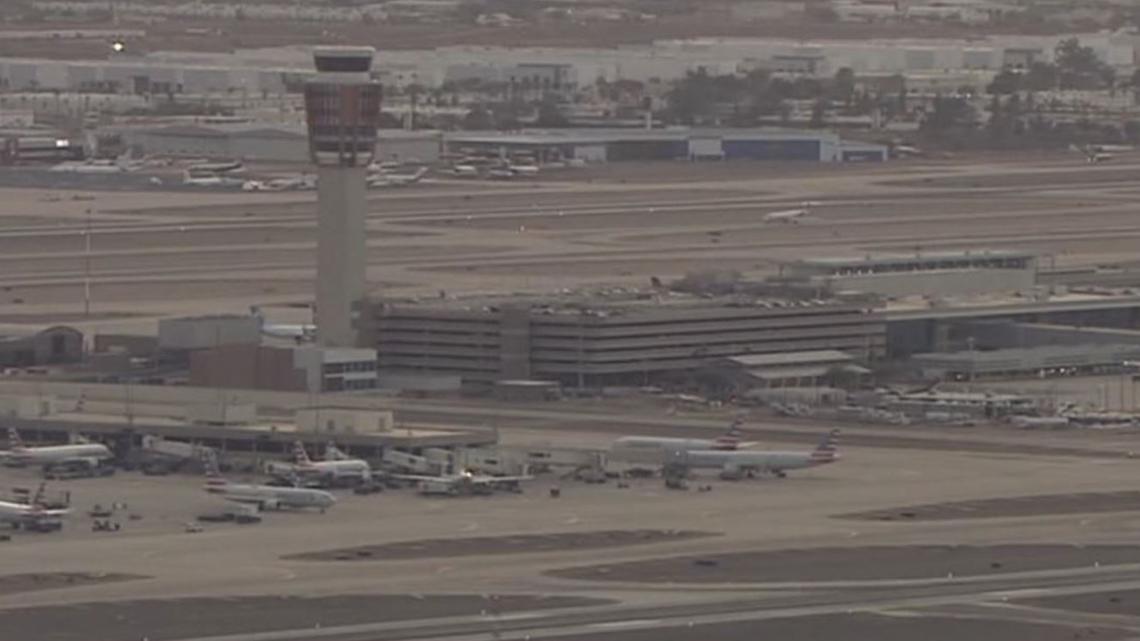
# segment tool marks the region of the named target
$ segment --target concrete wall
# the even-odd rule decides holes
[[[369,410],[349,408],[323,408],[299,409],[295,414],[295,422],[299,430],[332,435],[345,433],[388,432],[394,428],[394,414],[390,411]]]
[[[222,348],[196,351],[190,354],[190,385],[199,387],[289,391],[303,391],[307,389],[303,372],[294,368],[292,350],[287,348],[262,347],[257,345],[229,345]]]
[[[352,318],[354,305],[363,298],[365,291],[366,254],[365,250],[366,232],[365,228],[366,198],[365,169],[361,167],[347,168],[319,166],[318,171],[318,243],[316,301],[319,317],[317,325],[317,340],[320,345],[328,347],[354,347],[357,343]]]
[[[160,349],[177,350],[189,350],[213,348],[222,345],[247,344],[256,344],[260,342],[260,332],[257,319],[252,316],[212,316],[184,318],[164,319],[159,320],[158,342]]]

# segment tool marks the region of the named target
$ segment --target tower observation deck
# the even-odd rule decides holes
[[[316,289],[317,340],[322,346],[343,347],[356,345],[356,335],[352,320],[354,306],[365,294],[366,270],[366,168],[374,159],[381,100],[381,85],[371,80],[370,72],[374,51],[371,47],[331,47],[314,49],[314,61],[318,75],[304,87],[310,154],[318,169],[318,251]]]

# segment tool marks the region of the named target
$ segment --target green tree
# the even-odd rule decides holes
[[[1028,91],[1047,91],[1055,89],[1058,83],[1058,70],[1056,65],[1042,62],[1035,62],[1029,68],[1022,79],[1022,87]]]
[[[931,110],[921,124],[921,130],[937,134],[957,129],[971,128],[976,124],[977,118],[976,110],[965,99],[958,97],[936,97]]]
[[[1055,59],[1059,74],[1059,84],[1062,89],[1100,89],[1114,87],[1115,71],[1100,59],[1091,47],[1081,46],[1078,38],[1070,38],[1059,43],[1055,49]]]
[[[838,70],[835,75],[832,82],[833,95],[838,100],[842,101],[846,107],[851,108],[856,85],[856,77],[854,71],[848,67],[843,67]]]
[[[1007,68],[997,74],[992,81],[987,87],[987,93],[998,95],[1006,95],[1015,93],[1021,90],[1022,79],[1022,75]]]
[[[495,123],[492,114],[485,108],[481,105],[475,105],[464,117],[459,125],[465,130],[489,130],[495,128]]]
[[[557,104],[552,100],[544,100],[539,104],[536,122],[536,126],[550,128],[556,128],[569,126],[569,122],[559,109]]]
[[[819,129],[826,127],[826,117],[827,101],[823,98],[818,98],[813,104],[809,127]]]

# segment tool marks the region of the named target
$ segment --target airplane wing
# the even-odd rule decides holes
[[[470,482],[478,484],[512,483],[533,480],[533,476],[526,475],[510,476],[473,475],[467,478]]]
[[[407,480],[421,482],[457,482],[458,477],[447,477],[424,475],[398,474],[393,474],[388,476],[391,478],[401,480]]]

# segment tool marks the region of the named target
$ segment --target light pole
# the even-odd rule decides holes
[[[87,207],[86,212],[84,238],[84,317],[90,316],[91,281],[91,247],[92,243],[91,234],[92,210]]]

